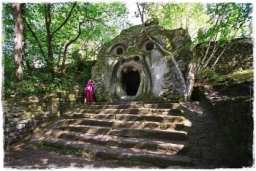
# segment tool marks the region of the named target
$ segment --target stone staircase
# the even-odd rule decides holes
[[[109,160],[125,160],[129,161],[150,163],[160,168],[164,168],[174,166],[191,167],[192,163],[189,157],[189,148],[188,137],[186,129],[190,126],[190,122],[183,117],[183,113],[179,103],[168,103],[164,102],[156,103],[154,102],[118,101],[110,103],[97,103],[90,105],[82,104],[73,110],[66,113],[56,122],[52,126],[52,128],[47,130],[44,135],[46,137],[40,144],[45,148],[52,148],[67,152],[68,151],[76,154],[85,155],[88,157],[98,157]]]

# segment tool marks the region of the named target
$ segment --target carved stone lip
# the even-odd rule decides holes
[[[141,68],[138,63],[132,61],[130,62],[126,62],[122,64],[119,68],[117,72],[117,76],[120,76],[120,72],[126,70],[126,72],[130,70],[134,70],[134,69],[139,72],[140,72]]]
[[[122,71],[127,71],[125,72],[132,71],[136,71],[140,73],[141,71],[141,66],[138,64],[134,62],[127,62],[129,63],[122,64],[119,69],[117,73],[120,77],[121,70]]]

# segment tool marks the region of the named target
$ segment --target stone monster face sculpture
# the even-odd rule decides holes
[[[97,62],[92,69],[92,78],[95,84],[94,89],[94,94],[96,98],[96,101],[131,100],[163,100],[182,99],[185,95],[189,96],[191,93],[194,78],[193,67],[193,54],[192,50],[188,44],[191,40],[187,30],[182,29],[172,30],[167,30],[162,27],[150,23],[145,26],[148,36],[154,36],[158,43],[165,49],[173,54],[177,65],[173,62],[170,55],[162,51],[159,46],[149,39],[141,25],[134,26],[122,31],[120,35],[116,37],[110,42],[105,44],[100,51]],[[177,64],[179,68],[181,72],[178,73]],[[182,81],[181,74],[182,72],[183,82]]]

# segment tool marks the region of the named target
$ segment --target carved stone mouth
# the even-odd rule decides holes
[[[140,84],[140,72],[139,74],[138,69],[132,66],[128,66],[123,68],[121,74],[121,87],[125,93],[129,96],[135,96],[137,94]]]
[[[139,91],[142,79],[141,76],[141,64],[136,61],[132,60],[127,60],[127,61],[122,63],[119,67],[116,74],[117,80],[117,88],[115,91],[116,96],[120,99],[135,99],[137,95],[138,95],[140,91]]]
[[[113,99],[118,99],[131,100],[138,99],[149,96],[151,89],[152,85],[150,72],[146,62],[143,57],[144,56],[136,55],[131,57],[120,59],[121,62],[118,62],[116,66],[116,71],[115,69],[113,74],[112,74],[115,79],[113,79],[112,86]]]

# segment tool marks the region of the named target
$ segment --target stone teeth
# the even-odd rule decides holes
[[[124,67],[123,72],[127,73],[127,68],[125,68]]]
[[[123,68],[122,72],[123,71],[125,73],[129,72],[127,71],[132,71],[136,72],[138,70],[134,67],[130,66],[131,67],[127,67]]]

